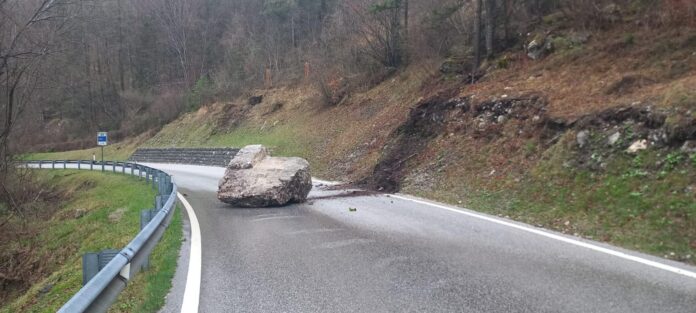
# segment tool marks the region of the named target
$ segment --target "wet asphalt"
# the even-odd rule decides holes
[[[315,186],[307,203],[278,208],[239,209],[219,202],[216,197],[217,182],[225,170],[221,168],[181,165],[147,164],[168,171],[194,209],[202,232],[202,271],[200,312],[677,312],[696,313],[696,279],[666,271],[484,220],[387,195],[358,195],[342,190],[326,190],[325,186]],[[164,312],[175,312],[185,283],[186,259],[182,261]],[[597,245],[695,272],[694,267],[584,240]]]

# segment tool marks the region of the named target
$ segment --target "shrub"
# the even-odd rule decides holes
[[[185,97],[185,102],[186,108],[190,111],[194,111],[198,109],[204,103],[212,100],[214,94],[214,90],[212,82],[207,76],[203,76],[197,80],[195,84],[188,93]]]

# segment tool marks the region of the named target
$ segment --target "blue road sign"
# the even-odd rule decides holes
[[[107,145],[108,137],[107,132],[98,132],[97,137],[97,144],[100,146],[105,146]]]

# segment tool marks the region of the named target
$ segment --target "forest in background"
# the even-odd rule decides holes
[[[92,146],[94,131],[111,131],[115,140],[155,129],[188,111],[214,99],[232,98],[254,88],[303,83],[314,83],[325,96],[327,103],[337,103],[349,90],[372,86],[408,64],[451,58],[467,61],[467,71],[476,72],[481,61],[508,49],[520,49],[531,40],[528,36],[551,13],[570,19],[580,27],[588,29],[607,27],[623,13],[644,15],[645,28],[694,21],[694,4],[687,0],[648,1],[644,0],[389,0],[110,0],[106,1],[46,0],[1,0],[0,5],[0,65],[3,157],[28,150],[63,150]]]
[[[550,21],[563,20],[565,25],[591,33],[634,18],[636,27],[647,29],[676,27],[696,22],[696,4],[689,0],[286,0],[0,0],[0,161],[2,198],[7,200],[18,180],[10,175],[8,161],[25,152],[71,150],[93,146],[95,131],[109,131],[112,142],[157,130],[183,113],[195,110],[203,104],[250,94],[254,89],[303,84],[317,88],[327,106],[336,104],[353,91],[366,90],[410,65],[420,65],[461,74],[464,83],[473,83],[491,66],[504,66],[506,61],[497,57],[506,51],[536,50],[530,56],[544,49],[544,35],[553,30]]]

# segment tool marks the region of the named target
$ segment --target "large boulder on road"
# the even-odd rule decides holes
[[[242,148],[230,162],[223,178],[219,181],[218,200],[239,207],[256,207],[279,206],[294,202],[304,202],[312,186],[311,175],[309,169],[309,164],[305,159],[294,157],[271,157],[265,147],[261,145],[252,145]]]

